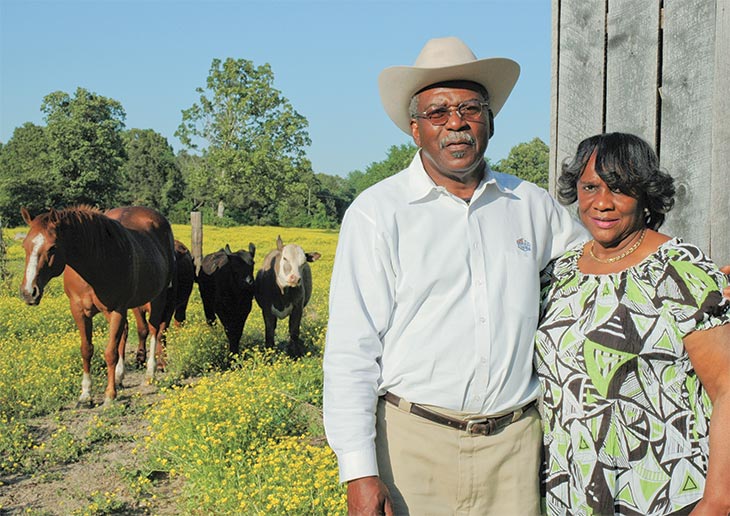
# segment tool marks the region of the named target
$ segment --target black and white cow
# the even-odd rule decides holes
[[[265,342],[267,347],[273,347],[277,320],[289,317],[289,334],[290,338],[288,353],[295,358],[303,354],[304,348],[299,338],[301,320],[304,308],[309,301],[312,291],[312,276],[308,262],[314,262],[322,256],[317,252],[307,253],[298,245],[294,244],[283,245],[280,235],[277,239],[277,248],[267,254],[256,276],[256,300],[261,309],[265,325]]]

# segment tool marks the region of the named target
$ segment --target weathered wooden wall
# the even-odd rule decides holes
[[[654,145],[660,157],[662,167],[674,177],[677,190],[674,207],[661,230],[699,245],[720,264],[730,264],[730,189],[730,92],[730,9],[727,0],[552,0],[553,47],[552,52],[552,108],[550,158],[550,184],[553,191],[556,177],[564,160],[572,156],[583,138],[602,132],[620,131],[635,133]]]

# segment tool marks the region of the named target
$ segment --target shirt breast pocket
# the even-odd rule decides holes
[[[503,265],[504,277],[503,288],[505,305],[511,310],[525,315],[537,316],[539,309],[538,304],[539,300],[540,274],[539,266],[534,252],[517,249],[505,252]]]

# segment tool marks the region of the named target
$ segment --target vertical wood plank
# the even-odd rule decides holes
[[[720,265],[730,264],[730,228],[727,220],[730,213],[730,99],[728,93],[728,84],[730,84],[730,9],[726,0],[716,0],[716,18],[713,95],[712,112],[712,148],[711,197],[709,218],[710,222],[710,244],[709,251],[713,259]]]
[[[709,250],[710,238],[710,197],[713,125],[712,120],[715,53],[715,0],[695,0],[691,2],[675,0],[666,0],[664,6],[661,127],[660,136],[660,155],[662,167],[674,177],[677,190],[674,209],[670,212],[662,229],[666,233],[680,237],[699,246],[705,250]]]
[[[560,33],[560,12],[561,0],[551,0],[551,24],[552,28],[551,45],[551,84],[550,107],[551,118],[550,123],[549,162],[548,190],[554,197],[556,192],[557,168],[556,164],[557,156],[557,137],[559,116],[557,98],[558,100],[559,78],[558,72],[560,57],[559,47]]]
[[[557,91],[552,94],[556,96],[556,123],[551,164],[555,173],[559,175],[562,162],[574,155],[579,142],[586,137],[602,131],[603,125],[604,68],[605,48],[605,0],[562,0],[559,4],[558,59],[556,64],[557,72]]]
[[[657,141],[657,94],[659,59],[659,23],[660,5],[658,1],[610,0],[607,14],[606,95],[606,103],[605,128],[606,132],[620,131],[636,134],[655,146]]]

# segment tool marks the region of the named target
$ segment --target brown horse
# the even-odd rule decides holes
[[[93,315],[102,312],[109,323],[109,338],[105,351],[108,374],[108,381],[105,393],[105,405],[116,398],[116,375],[123,376],[123,353],[127,330],[127,310],[151,302],[150,325],[152,336],[146,374],[148,381],[152,381],[156,366],[155,352],[159,329],[171,304],[167,303],[175,269],[172,232],[168,221],[159,213],[152,209],[141,207],[114,208],[106,214],[87,205],[60,210],[51,210],[33,219],[24,207],[20,212],[30,229],[23,243],[26,253],[25,271],[20,294],[28,305],[40,304],[45,286],[50,279],[64,273],[64,290],[69,298],[72,314],[81,334],[81,350],[84,372],[79,403],[90,402],[90,365],[93,349],[91,341]]]
[[[172,302],[173,306],[166,310],[162,323],[166,329],[169,325],[174,314],[174,323],[176,327],[182,326],[186,319],[186,311],[195,278],[193,258],[188,248],[178,240],[174,240],[176,270],[174,282],[175,286],[168,303]],[[136,362],[138,366],[144,364],[146,357],[146,341],[150,332],[146,316],[151,312],[151,302],[133,309],[136,324],[138,339],[138,346],[136,356]],[[165,358],[164,353],[164,342],[165,336],[164,332],[160,332],[160,337],[157,342],[159,351],[161,343],[163,352],[158,354],[158,367],[164,367]]]

